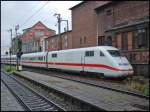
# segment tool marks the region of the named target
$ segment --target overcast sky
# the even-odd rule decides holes
[[[22,29],[25,29],[31,27],[36,23],[39,21],[43,22],[47,27],[52,29],[56,31],[57,34],[58,30],[57,20],[56,17],[53,16],[55,12],[56,13],[60,13],[62,18],[62,19],[66,19],[69,20],[69,30],[73,29],[72,28],[71,23],[72,22],[71,17],[71,11],[68,9],[76,5],[82,1],[1,1],[1,54],[3,55],[10,46],[10,34],[7,30],[11,28],[13,29],[13,37],[15,33],[15,26],[19,24],[20,28],[19,27],[18,33],[22,33]],[[61,23],[62,27],[61,32],[65,31],[64,30],[64,27],[66,27],[66,23],[64,22]],[[35,14],[31,19],[27,19],[32,16],[34,13]],[[37,11],[41,8],[42,8],[38,13]]]

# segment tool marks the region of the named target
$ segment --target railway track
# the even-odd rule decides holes
[[[69,80],[82,83],[94,86],[106,89],[118,92],[130,95],[136,96],[142,98],[149,99],[149,96],[141,95],[143,94],[136,93],[129,91],[121,89],[114,88],[102,85],[91,82],[86,80],[79,79],[73,78],[75,77],[70,77],[58,74],[54,73],[56,74],[50,74],[50,76],[51,76],[55,77]],[[32,72],[36,72],[37,73],[41,72],[39,68],[39,70],[36,69],[36,71],[33,67],[32,69],[27,68],[24,70],[30,70],[28,71],[32,70]],[[42,74],[47,75],[49,75],[48,71],[46,70],[42,70]]]
[[[49,100],[43,96],[36,92],[31,88],[24,84],[18,80],[13,76],[9,75],[5,73],[1,72],[2,73],[1,76],[2,81],[8,88],[13,94],[17,99],[23,106],[26,110],[31,111],[64,111],[64,109],[63,109],[59,106],[53,102]]]
[[[77,95],[76,92],[78,92],[78,90],[74,89],[71,91],[75,91],[75,94],[69,93],[71,92],[66,93],[66,90],[68,89],[58,89],[54,87],[54,88],[38,80],[40,79],[46,81],[51,81],[46,79],[49,77],[45,76],[42,76],[42,74],[38,75],[37,73],[37,77],[40,77],[36,79],[36,73],[30,72],[21,72],[21,76],[19,72],[17,72],[14,74],[20,77],[24,78],[32,82],[37,85],[39,85],[46,90],[50,90],[50,91],[54,89],[54,93],[59,95],[60,96],[64,97],[67,102],[69,100],[71,104],[73,101],[73,104],[80,104],[78,105],[85,108],[86,107],[90,108],[88,109],[91,110],[107,110],[105,111],[112,110],[147,110],[145,111],[149,110],[148,101],[149,101],[148,99],[140,98],[139,98],[136,96],[129,95],[102,88],[95,87],[89,86],[90,90],[92,90],[92,88],[98,89],[96,91],[101,94],[98,94],[98,97],[96,93],[90,92],[88,93],[92,93],[89,95],[85,93],[84,95],[83,94],[80,96],[80,94]],[[70,83],[70,82],[75,84],[76,82],[66,80],[66,82]],[[85,87],[89,85],[81,84],[84,88]],[[63,79],[57,78],[58,80],[55,81],[62,80]],[[95,100],[93,103],[92,99],[96,99]],[[66,85],[67,83],[63,83],[63,85]],[[98,102],[100,103],[95,103],[95,101]],[[26,78],[26,75],[29,75],[29,77],[27,76]],[[86,98],[86,97],[90,99],[89,100],[87,99]],[[104,95],[105,94],[107,94],[107,96]],[[59,86],[61,87],[60,83]],[[52,80],[54,78],[53,76]],[[85,91],[87,90],[85,89],[84,89]],[[119,94],[118,95],[118,96],[115,95]],[[120,99],[117,98],[121,97],[120,98]],[[120,104],[117,103],[121,102],[120,103]],[[46,78],[41,78],[44,77]],[[91,94],[93,95],[92,97]],[[102,96],[102,98],[100,97],[101,96]],[[97,96],[97,99],[94,98],[96,98]],[[126,107],[121,107],[124,106]],[[65,80],[63,81],[65,82]],[[104,94],[102,94],[103,92]],[[84,96],[82,97],[82,95]],[[96,95],[96,97],[94,96]],[[79,96],[81,97],[77,97]],[[30,75],[31,74],[33,75]],[[99,91],[100,90],[102,91]],[[110,93],[112,94],[109,94]]]

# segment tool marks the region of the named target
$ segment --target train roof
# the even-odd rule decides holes
[[[37,52],[33,53],[23,54],[22,57],[27,56],[39,56],[46,55],[47,52]]]
[[[66,52],[70,52],[73,51],[71,52],[79,51],[92,50],[103,50],[101,51],[106,50],[119,50],[117,48],[110,46],[97,46],[93,47],[89,47],[81,48],[70,49],[55,51],[49,51],[49,53],[53,53]],[[33,53],[23,54],[22,57],[29,56],[29,57],[32,56],[41,56],[46,55],[47,52],[37,52]],[[8,58],[11,56],[8,55],[6,56],[2,56],[1,58],[5,57]],[[16,55],[12,55],[11,57],[13,58],[14,57],[16,57]]]
[[[61,50],[53,51],[49,51],[49,53],[53,53],[66,52],[71,52],[72,51],[73,52],[78,51],[91,50],[97,50],[95,49],[100,50],[119,50],[117,48],[110,46],[94,46],[96,47],[91,47],[79,48],[71,49]],[[46,55],[47,52],[38,52],[34,53],[24,54],[23,55],[22,57],[27,56],[39,56]]]
[[[52,53],[57,52],[65,52],[76,51],[89,50],[95,50],[93,49],[98,50],[119,50],[117,48],[110,46],[97,46],[93,47],[87,47],[83,48],[69,49],[56,51],[48,51],[50,52],[54,52]]]
[[[10,55],[2,55],[1,58],[10,58]],[[11,59],[12,58],[16,57],[16,55],[11,55]]]

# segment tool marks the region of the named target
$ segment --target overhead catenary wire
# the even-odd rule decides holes
[[[37,3],[33,6],[35,8],[30,9],[30,11],[34,11],[32,10],[34,9],[38,6],[40,5],[41,1]],[[25,13],[24,15],[20,17],[17,21],[19,21],[27,15],[29,13]],[[14,27],[16,25],[15,23]]]
[[[19,27],[25,26],[24,25],[34,16],[42,9],[47,5],[49,1],[48,1],[39,9],[32,15]]]

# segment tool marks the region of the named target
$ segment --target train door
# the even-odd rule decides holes
[[[95,57],[94,53],[95,54],[94,50],[87,50],[86,52],[85,50],[84,59],[84,72],[94,72],[95,70],[93,66],[91,68],[90,65],[91,65],[95,63],[96,63],[97,59],[96,61]]]
[[[46,54],[46,58],[45,56],[46,60],[46,68],[48,68],[48,51]]]
[[[84,70],[85,58],[84,53],[81,57],[81,63],[82,67],[81,71],[84,72]]]

